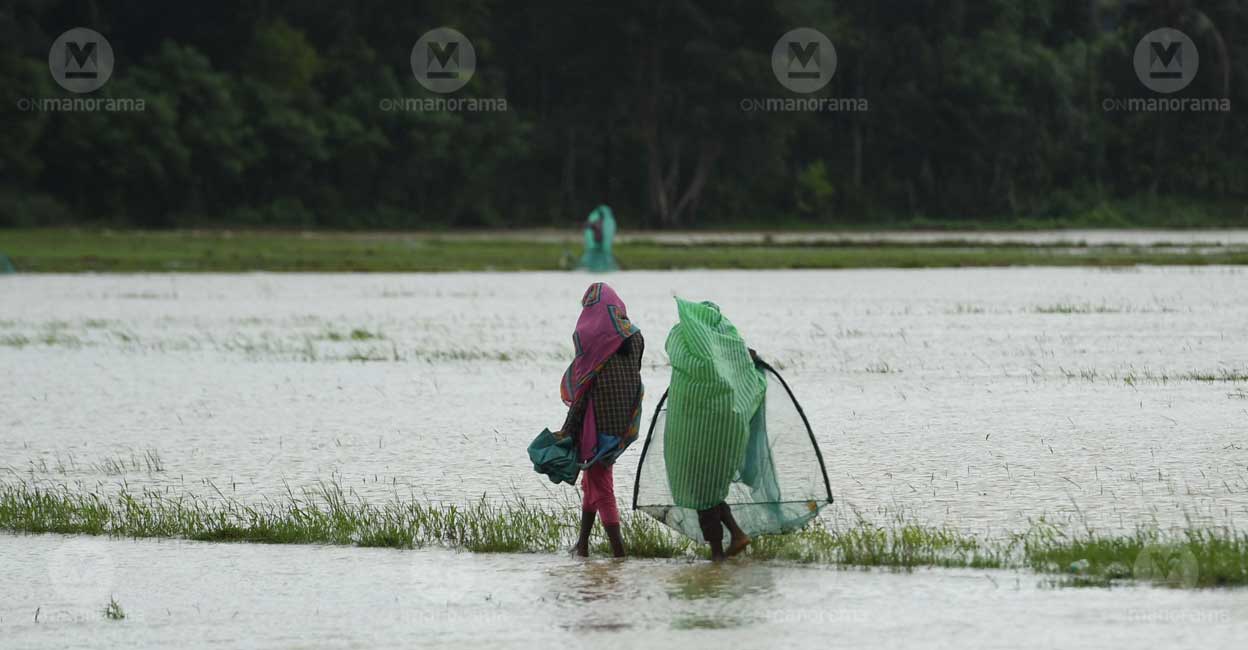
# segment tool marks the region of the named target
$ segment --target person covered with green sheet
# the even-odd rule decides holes
[[[697,303],[677,298],[679,322],[670,331],[665,346],[672,368],[672,379],[667,395],[666,438],[663,450],[669,485],[675,506],[696,510],[703,538],[710,544],[712,559],[717,561],[741,552],[751,540],[738,525],[726,500],[731,482],[747,470],[747,453],[751,438],[751,423],[763,407],[767,381],[755,364],[755,357],[731,322],[722,315],[718,306],[710,302]],[[731,536],[727,551],[723,546],[723,530],[726,525]]]
[[[617,228],[615,219],[611,208],[605,204],[597,206],[590,214],[584,225],[584,236],[585,246],[583,255],[578,264],[578,268],[596,272],[611,271],[618,269],[618,265],[613,254],[613,241]]]

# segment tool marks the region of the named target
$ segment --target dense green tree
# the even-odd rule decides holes
[[[0,0],[0,98],[6,126],[0,134],[0,225],[79,223],[155,227],[228,225],[354,228],[500,227],[577,224],[596,203],[611,202],[626,226],[703,227],[730,224],[1000,223],[1018,218],[1072,218],[1109,225],[1149,222],[1245,223],[1248,194],[1248,122],[1240,117],[1248,95],[1248,6],[1236,0],[861,0],[831,3],[814,0],[641,0],[629,3],[462,1],[343,3],[326,0],[196,3],[77,0]],[[48,50],[57,35],[77,25],[105,33],[118,57],[113,79],[89,98],[142,98],[143,112],[21,110],[30,99],[73,97],[48,75]],[[1182,29],[1200,50],[1200,74],[1177,98],[1228,98],[1230,111],[1105,110],[1105,100],[1159,97],[1138,81],[1131,60],[1141,36],[1162,25]],[[746,111],[742,99],[799,98],[772,76],[770,53],[780,35],[798,26],[819,29],[836,45],[837,73],[813,98],[864,98],[865,111]],[[476,75],[450,98],[504,98],[506,111],[393,108],[386,100],[439,100],[412,76],[408,58],[419,35],[437,26],[452,26],[470,37],[477,57]]]

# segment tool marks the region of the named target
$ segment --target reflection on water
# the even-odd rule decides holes
[[[623,603],[630,599],[629,587],[623,578],[629,568],[627,560],[613,558],[595,559],[574,559],[572,563],[553,567],[546,571],[555,600],[561,605],[564,613],[559,616],[559,625],[562,629],[585,632],[600,632],[621,631],[632,627],[632,623],[628,622],[621,617],[624,607]]]
[[[556,600],[568,599],[578,603],[593,603],[606,600],[619,595],[621,583],[620,577],[622,573],[628,570],[627,563],[624,559],[609,558],[611,559],[577,559],[573,564],[561,565],[548,569],[547,573],[556,587]]]
[[[753,595],[765,596],[774,588],[773,567],[766,564],[731,561],[718,563],[706,562],[697,562],[674,570],[670,575],[668,592],[672,597],[687,600],[714,599],[734,599]]]
[[[724,629],[741,627],[764,616],[753,602],[753,597],[765,599],[775,586],[774,567],[765,564],[731,561],[722,563],[699,562],[673,569],[667,581],[667,593],[674,599],[692,601],[698,606],[697,610],[681,614],[673,618],[671,625],[673,629]]]

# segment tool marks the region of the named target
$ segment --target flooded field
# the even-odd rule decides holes
[[[829,520],[912,521],[1001,538],[1042,520],[1074,529],[1127,533],[1140,527],[1237,526],[1248,521],[1248,276],[1238,267],[1119,269],[1027,269],[620,273],[610,277],[646,338],[647,418],[669,380],[662,340],[676,318],[672,295],[717,301],[759,353],[782,371],[807,413],[823,450],[836,503],[824,513]],[[571,355],[570,335],[589,276],[563,273],[15,276],[0,280],[0,483],[18,482],[100,492],[153,487],[167,494],[258,502],[331,481],[370,501],[498,502],[575,503],[576,493],[533,474],[524,448],[539,429],[562,422],[557,382]],[[487,628],[498,641],[608,634],[618,643],[644,646],[649,635],[670,629],[713,628],[696,645],[787,637],[806,646],[828,642],[943,646],[957,639],[996,639],[1006,623],[1020,645],[1102,647],[1101,626],[1144,647],[1222,645],[1245,635],[1247,595],[1241,591],[1187,592],[1142,586],[1111,590],[1046,589],[1033,573],[934,570],[900,574],[748,563],[715,569],[680,561],[578,562],[556,555],[481,555],[435,550],[401,551],[0,535],[0,625],[25,647],[57,647],[103,634],[128,647],[165,646],[184,633],[273,647],[377,645],[376,639],[462,641],[468,625]],[[631,496],[637,453],[629,451],[616,468],[617,494]],[[103,620],[109,593],[129,612],[124,622]],[[87,583],[87,592],[57,589],[58,582]],[[787,616],[817,617],[813,624],[795,624]]]
[[[916,648],[999,646],[1004,638],[1017,648],[1236,648],[1248,630],[1248,597],[1235,590],[1188,591],[1140,586],[1115,589],[1052,589],[1037,585],[1034,576],[1004,572],[925,570],[907,574],[798,567],[760,563],[711,564],[654,560],[577,560],[555,555],[479,554],[312,546],[226,545],[176,541],[111,541],[53,536],[15,537],[0,535],[0,627],[7,647],[40,648],[124,647],[137,649],[200,646],[275,648],[353,648],[422,646],[484,648],[590,643],[594,647],[778,647],[883,647]],[[114,597],[127,618],[109,621],[99,612]]]

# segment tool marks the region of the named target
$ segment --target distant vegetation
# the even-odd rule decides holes
[[[6,119],[0,135],[0,226],[94,225],[115,227],[452,228],[578,224],[597,202],[611,202],[625,227],[672,228],[731,224],[775,227],[1000,225],[1195,226],[1248,224],[1248,121],[1240,118],[1248,103],[1248,4],[1232,0],[1192,1],[916,0],[688,0],[609,3],[462,1],[110,3],[68,0],[7,3],[0,15],[0,92]],[[73,26],[91,27],[108,38],[118,61],[112,79],[91,97],[145,100],[143,112],[13,110],[24,100],[70,97],[49,75],[49,48],[60,33]],[[1141,37],[1162,25],[1184,30],[1199,50],[1199,72],[1190,86],[1169,97],[1228,100],[1231,111],[1106,111],[1106,100],[1161,97],[1138,81],[1131,59]],[[450,98],[505,98],[505,111],[384,110],[382,100],[439,98],[416,82],[408,62],[418,37],[438,26],[455,27],[472,41],[477,59],[475,76]],[[839,63],[829,84],[808,97],[851,99],[865,111],[743,111],[742,100],[801,97],[780,85],[769,60],[780,35],[799,26],[819,29],[834,44]],[[280,254],[258,268],[302,266]],[[209,259],[202,266],[225,269],[235,263]],[[152,268],[153,260],[114,268]],[[650,256],[634,266],[662,266]]]
[[[18,272],[109,272],[378,271],[570,270],[580,252],[581,243],[519,238],[481,238],[453,234],[317,233],[258,231],[91,231],[58,229],[0,230],[0,250],[8,250]],[[1248,247],[1236,245],[1185,246],[1147,245],[993,244],[951,240],[937,242],[903,243],[890,241],[794,243],[668,243],[640,241],[617,244],[615,252],[623,269],[920,268],[977,267],[1024,265],[1049,266],[1087,266],[1248,264]],[[1048,305],[1035,308],[1037,313],[1074,314],[1113,309],[1094,305]],[[328,340],[368,341],[379,337],[371,331],[327,332]],[[62,333],[50,330],[45,336],[63,338]]]

